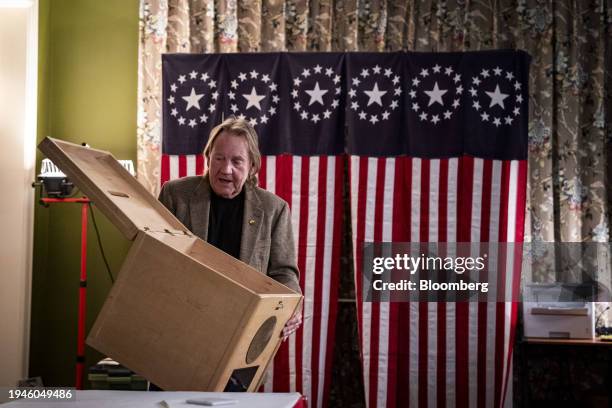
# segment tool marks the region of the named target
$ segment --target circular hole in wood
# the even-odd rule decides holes
[[[276,317],[272,316],[265,321],[263,323],[257,331],[252,340],[247,352],[246,361],[247,364],[250,364],[258,358],[265,348],[269,342],[272,336],[273,331],[277,321]]]

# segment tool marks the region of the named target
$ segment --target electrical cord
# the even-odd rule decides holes
[[[114,283],[114,279],[102,245],[101,239],[98,227],[96,221],[93,209],[93,206],[91,202],[88,205],[96,234],[99,247],[101,254],[107,270],[111,283]]]

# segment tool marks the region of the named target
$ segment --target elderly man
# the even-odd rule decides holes
[[[261,155],[259,151],[257,135],[253,127],[243,120],[231,116],[212,130],[204,151],[209,169],[204,176],[188,177],[167,182],[162,188],[159,199],[187,228],[204,240],[299,293],[299,274],[296,263],[294,241],[288,204],[276,195],[257,187],[257,174],[261,165]],[[286,325],[282,334],[285,339],[299,327],[302,321],[301,311],[293,316]]]

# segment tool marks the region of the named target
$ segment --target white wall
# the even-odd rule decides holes
[[[34,179],[36,108],[36,92],[37,12],[37,2],[11,3],[0,1],[0,192],[0,298],[0,386],[14,386],[18,380],[27,377],[29,342],[33,207],[34,197],[31,184]]]

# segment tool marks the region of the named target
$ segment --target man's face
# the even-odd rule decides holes
[[[238,195],[241,191],[248,177],[251,166],[248,153],[247,143],[244,137],[234,135],[223,131],[217,138],[210,153],[209,174],[211,186],[214,192],[218,195],[225,198],[232,198]]]

